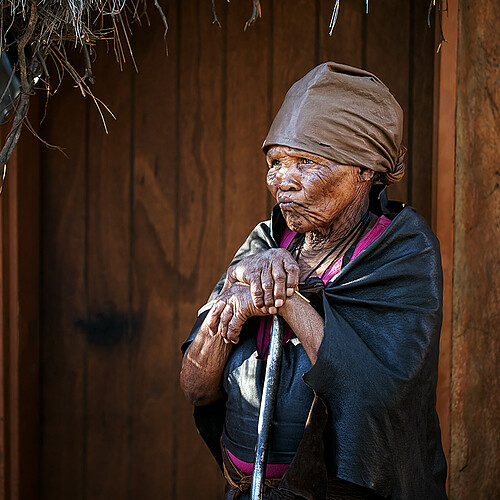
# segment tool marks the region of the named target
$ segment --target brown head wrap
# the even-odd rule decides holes
[[[349,66],[329,62],[319,65],[294,84],[286,94],[284,101],[273,122],[263,145],[264,150],[273,145],[282,145],[304,150],[322,156],[340,164],[356,166],[373,170],[381,173],[381,181],[387,185],[399,181],[404,173],[404,165],[402,159],[406,150],[401,144],[403,128],[403,113],[401,107],[385,85],[371,73]]]

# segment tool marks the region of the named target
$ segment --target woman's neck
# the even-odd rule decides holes
[[[368,199],[364,199],[361,203],[354,204],[349,206],[326,228],[321,228],[305,233],[305,238],[302,250],[303,254],[315,254],[327,252],[336,246],[343,239],[349,236],[352,232],[358,228],[361,220],[368,209]]]

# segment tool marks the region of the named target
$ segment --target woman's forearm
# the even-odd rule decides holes
[[[210,404],[223,396],[222,381],[222,376],[225,365],[233,344],[227,344],[220,335],[211,336],[205,320],[202,325],[197,335],[186,351],[183,358],[180,379],[181,386],[187,399],[194,405],[200,406]]]
[[[324,320],[316,310],[302,297],[299,294],[295,293],[286,300],[284,305],[279,309],[279,313],[286,321],[301,342],[312,364],[315,364],[318,351],[324,336]]]

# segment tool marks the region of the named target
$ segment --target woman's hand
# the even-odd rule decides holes
[[[223,292],[237,282],[244,283],[250,286],[250,293],[254,306],[258,309],[266,308],[268,314],[276,314],[278,308],[284,304],[287,297],[292,296],[298,286],[300,271],[297,263],[288,250],[284,249],[272,249],[246,258],[234,265],[229,267]]]
[[[244,323],[251,317],[256,316],[264,316],[269,314],[265,308],[260,308],[256,307],[252,299],[250,286],[242,283],[235,283],[219,295],[211,309],[206,319],[206,324],[212,336],[220,335],[226,343],[238,343],[240,333]]]

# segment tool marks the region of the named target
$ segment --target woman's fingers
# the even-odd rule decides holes
[[[233,309],[232,304],[228,302],[225,306],[222,312],[220,313],[218,329],[217,333],[223,337],[224,342],[228,343],[227,334],[228,325],[230,321],[233,317]]]
[[[231,342],[235,344],[239,342],[239,336],[244,323],[244,320],[235,313],[230,321],[229,320],[227,331],[227,339]]]
[[[283,260],[283,266],[287,276],[286,283],[286,294],[288,297],[292,295],[298,287],[300,273],[300,269],[296,261],[291,257]]]
[[[261,254],[247,258],[229,268],[223,291],[228,289],[235,283],[240,282],[250,285],[251,298],[255,307],[261,311],[264,307],[269,314],[277,314],[277,309],[283,305],[287,297],[291,296],[297,288],[299,279],[299,269],[298,265],[289,252],[283,249],[272,249]]]
[[[284,303],[286,299],[287,279],[283,265],[283,260],[273,265],[272,271],[272,275],[274,283],[274,302],[273,304],[275,308],[281,307]],[[270,313],[275,315],[275,311]]]
[[[253,272],[249,277],[250,292],[251,294],[252,300],[255,306],[260,309],[264,307],[264,294],[262,285],[261,280],[261,274],[257,272]]]
[[[274,278],[272,272],[270,268],[266,266],[262,269],[260,278],[262,286],[264,305],[268,310],[270,314],[276,314],[277,311],[274,304]]]
[[[217,333],[219,322],[219,318],[221,313],[224,309],[227,303],[223,300],[217,300],[212,307],[206,319],[209,332],[214,337]]]

